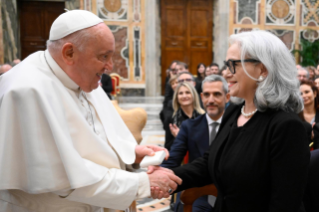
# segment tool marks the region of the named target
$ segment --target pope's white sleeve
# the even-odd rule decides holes
[[[150,185],[148,177],[145,172],[139,173],[133,173],[118,169],[109,169],[107,173],[102,180],[95,184],[75,189],[70,195],[66,197],[69,200],[88,204],[101,207],[115,209],[124,210],[129,207],[134,200],[139,198],[150,197]]]

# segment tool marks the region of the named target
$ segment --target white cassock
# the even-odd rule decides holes
[[[87,211],[101,212],[104,208],[125,210],[135,199],[150,196],[150,187],[147,173],[135,173],[124,171],[126,164],[133,164],[135,160],[135,147],[137,143],[106,95],[100,87],[89,93],[84,93],[65,73],[52,58],[48,51],[40,51],[31,55],[11,70],[0,77],[0,212],[42,212]]]

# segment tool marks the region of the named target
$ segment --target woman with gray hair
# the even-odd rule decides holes
[[[297,73],[293,57],[283,42],[271,33],[264,31],[251,31],[230,36],[230,44],[225,63],[230,72],[227,76],[228,85],[233,104],[229,106],[225,113],[218,133],[208,152],[203,157],[181,167],[173,169],[174,173],[183,180],[182,185],[178,187],[177,191],[193,187],[200,187],[214,182],[218,190],[218,195],[215,206],[215,212],[298,212],[301,206],[304,190],[306,183],[307,169],[309,162],[309,151],[306,130],[297,115],[303,108],[303,104],[299,94],[299,84],[296,77]]]

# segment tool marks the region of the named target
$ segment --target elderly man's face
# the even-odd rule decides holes
[[[307,71],[302,69],[299,69],[298,72],[298,76],[297,76],[299,80],[300,81],[308,79],[307,76]]]
[[[115,48],[115,44],[114,37],[112,33],[106,25],[102,23],[91,29],[96,29],[94,38],[87,41],[85,48],[83,52],[78,52],[78,55],[74,71],[77,73],[75,82],[79,85],[82,90],[86,92],[90,92],[98,87],[98,83],[100,80],[103,73],[110,73],[113,68],[113,63],[112,58]]]

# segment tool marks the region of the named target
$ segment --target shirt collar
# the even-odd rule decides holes
[[[206,112],[206,114],[207,122],[209,126],[213,123],[215,122],[219,123],[219,126],[221,124],[222,116],[216,121],[212,120]]]
[[[65,73],[52,57],[47,49],[46,51],[45,49],[45,57],[50,69],[62,83],[64,86],[74,91],[79,91],[79,86]]]

